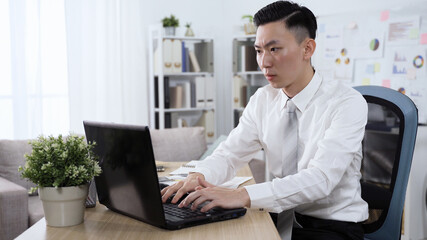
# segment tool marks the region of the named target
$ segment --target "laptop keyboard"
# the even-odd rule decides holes
[[[200,212],[200,207],[197,209],[193,211],[188,207],[179,208],[177,205],[173,204],[163,204],[163,206],[165,213],[173,216],[185,219],[186,218],[190,218],[200,216],[210,215],[210,211],[206,213],[204,213]]]

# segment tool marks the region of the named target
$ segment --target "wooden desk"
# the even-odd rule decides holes
[[[85,213],[85,219],[83,223],[79,225],[69,227],[59,228],[47,226],[44,218],[43,218],[19,236],[17,240],[28,239],[131,239],[182,239],[186,240],[197,239],[207,240],[212,239],[281,239],[268,213],[263,211],[248,209],[246,215],[241,218],[197,226],[173,231],[161,229],[123,215],[108,210],[105,206],[98,203],[95,208],[88,208]],[[169,163],[158,163],[166,167],[166,171],[158,174],[159,176],[166,175],[171,171],[179,167],[182,163]],[[252,176],[249,167],[247,167],[238,172],[238,176]],[[254,180],[252,180],[244,184],[254,184]]]

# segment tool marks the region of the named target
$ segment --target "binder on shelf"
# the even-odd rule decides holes
[[[170,108],[182,108],[183,106],[183,89],[182,85],[175,85],[177,86],[170,87]]]
[[[258,65],[256,57],[256,51],[254,47],[253,46],[245,45],[245,56],[244,61],[245,67],[245,71],[258,71]]]
[[[185,61],[186,65],[185,68],[185,72],[191,72],[191,66],[189,54],[189,48],[187,47],[185,47]]]
[[[169,79],[168,77],[164,77],[164,108],[166,109],[170,108],[170,94]],[[158,87],[158,77],[155,77],[154,82],[154,86],[155,104],[155,108],[159,108],[159,104]]]
[[[189,79],[188,81],[184,81],[182,85],[183,85],[183,100],[182,107],[185,108],[191,108],[191,101],[192,95],[191,97],[192,92],[191,91],[191,84]]]
[[[193,72],[199,72],[201,71],[199,63],[194,52],[195,51],[189,50],[189,57],[190,59]]]
[[[233,77],[233,104],[234,108],[240,108],[245,106],[246,98],[246,88],[245,88],[247,84],[244,78],[238,75],[237,75]]]
[[[237,64],[237,71],[240,72],[254,71],[258,71],[258,64],[256,58],[256,52],[255,48],[251,45],[239,45],[239,47],[237,50],[237,60],[236,58]]]
[[[164,114],[164,127],[166,128],[170,128],[172,127],[171,122],[171,112],[170,114],[169,112]],[[160,128],[159,121],[159,114],[157,111],[155,114],[155,128],[158,129]]]
[[[173,43],[171,39],[164,39],[163,42],[163,72],[166,73],[172,73],[173,71],[173,63],[174,61],[172,52],[173,50]]]
[[[190,82],[191,92],[191,106],[192,108],[196,108],[197,107],[196,96],[196,84],[194,82]]]
[[[174,73],[178,73],[182,72],[182,40],[172,39],[172,51],[169,53],[172,57],[172,72]]]
[[[211,143],[214,142],[215,138],[215,128],[214,115],[214,111],[212,110],[208,110],[210,111],[203,111],[202,115],[196,125],[199,126],[201,126],[205,128],[205,133],[206,141],[207,143]]]
[[[240,71],[242,72],[245,72],[246,70],[245,60],[246,58],[246,47],[247,46],[243,45],[241,46],[240,47],[240,59],[239,57],[240,65],[239,63],[240,67]]]
[[[213,53],[213,44],[214,43],[211,41],[206,42],[194,43],[194,49],[195,55],[198,61],[199,61],[200,71],[203,72],[213,72],[214,70],[214,65],[213,60],[214,62]]]
[[[182,41],[181,48],[182,65],[182,72],[187,72],[187,58],[186,60],[187,52],[186,54],[187,48],[185,46],[185,41]]]
[[[208,107],[215,107],[215,96],[216,84],[214,78],[210,77],[205,77],[204,82],[205,80],[205,106]]]
[[[196,107],[201,108],[205,107],[205,101],[206,97],[205,92],[205,77],[197,77],[195,78],[196,92]]]

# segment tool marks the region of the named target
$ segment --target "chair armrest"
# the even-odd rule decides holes
[[[7,180],[7,179],[0,177],[0,239],[13,239],[16,237],[28,228],[28,191],[23,187]]]

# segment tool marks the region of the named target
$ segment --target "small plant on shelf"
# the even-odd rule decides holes
[[[253,16],[251,15],[244,15],[243,14],[242,19],[246,19],[246,17],[249,21],[248,22],[244,24],[244,29],[246,34],[248,35],[255,34],[256,32],[256,28],[253,22]]]
[[[178,19],[172,14],[171,13],[170,17],[164,17],[162,20],[163,28],[164,26],[166,35],[175,35],[175,30],[178,26],[179,28],[179,19]]]
[[[186,23],[186,25],[185,25],[187,29],[185,35],[185,36],[189,37],[193,37],[194,35],[194,33],[192,29],[191,28],[191,23]]]

